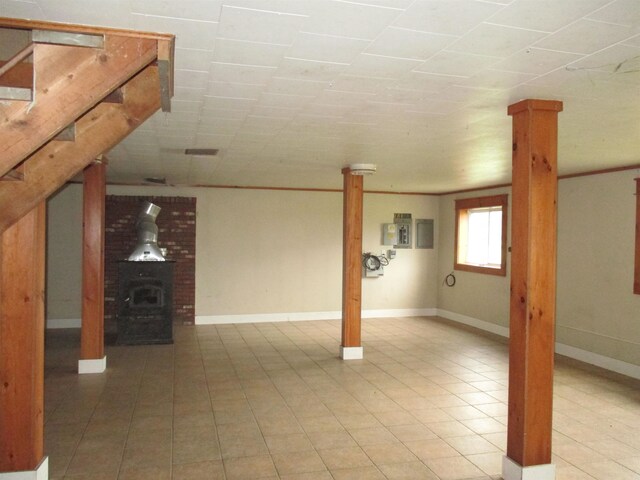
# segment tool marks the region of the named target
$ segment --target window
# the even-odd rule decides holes
[[[640,294],[640,178],[636,178],[636,214],[635,247],[635,258],[634,281],[634,294]]]
[[[507,205],[507,195],[501,195],[455,200],[456,221],[454,253],[454,269],[459,270],[506,276]]]

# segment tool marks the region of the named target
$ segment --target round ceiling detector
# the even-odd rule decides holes
[[[350,173],[353,175],[373,175],[376,171],[376,164],[358,163],[349,165]]]

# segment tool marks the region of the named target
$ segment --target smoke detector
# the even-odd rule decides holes
[[[350,164],[348,168],[349,168],[351,175],[371,175],[375,173],[377,168],[376,164],[360,163],[356,163],[354,164]]]

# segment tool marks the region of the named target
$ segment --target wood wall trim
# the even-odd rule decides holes
[[[636,184],[636,212],[635,235],[635,255],[634,278],[634,293],[640,295],[640,178],[635,178]]]
[[[43,459],[44,363],[44,306],[46,205],[43,201],[0,236],[0,472],[15,472],[35,469]]]
[[[76,123],[76,142],[49,142],[25,161],[25,179],[20,182],[0,182],[0,233],[41,201],[53,193],[65,182],[80,172],[100,154],[111,149],[126,136],[160,108],[159,80],[156,66],[149,65],[126,84],[124,88],[124,104],[101,103],[81,117]]]
[[[343,172],[344,187],[343,198],[343,273],[342,296],[342,339],[341,346],[346,347],[361,347],[361,310],[362,270],[362,243],[363,221],[363,176],[351,174],[349,168]]]
[[[72,24],[53,22],[23,19],[4,17],[0,17],[0,27],[5,28],[27,30],[40,30],[59,31],[73,33],[120,36],[126,36],[150,39],[155,40],[172,40],[175,36],[171,34],[137,31],[122,29],[76,24]]]

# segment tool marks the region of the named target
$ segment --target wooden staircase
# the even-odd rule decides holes
[[[6,473],[13,478],[47,478],[48,461],[44,454],[43,436],[44,312],[46,215],[45,200],[69,180],[118,143],[160,108],[169,112],[173,86],[174,36],[100,28],[0,18],[0,28],[30,31],[31,42],[9,60],[0,63],[0,478]],[[104,292],[101,277],[88,268],[85,279],[85,263],[96,270],[102,263],[102,240],[86,224],[103,222],[103,212],[93,209],[83,229],[89,260],[83,263],[83,286],[91,286],[90,292]],[[86,331],[102,347],[103,335],[86,327],[84,305],[89,300],[99,306],[103,297],[92,297],[83,290],[83,343]],[[99,177],[88,190],[97,205],[104,199],[104,164]],[[103,317],[99,314],[87,321],[102,325]]]
[[[0,234],[81,171],[97,157],[112,148],[160,108],[169,112],[173,86],[173,67],[174,35],[168,35],[83,26],[0,18],[0,28],[30,30],[32,42],[10,59],[0,63]]]

